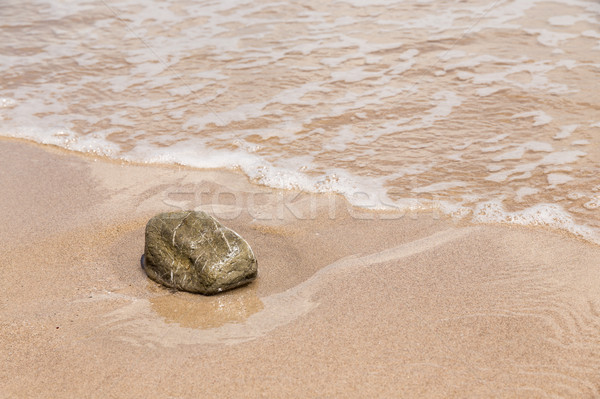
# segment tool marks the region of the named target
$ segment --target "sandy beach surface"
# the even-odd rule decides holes
[[[0,145],[1,216],[0,343],[0,398],[96,398],[301,397],[479,397],[492,398],[599,397],[600,389],[600,248],[559,232],[541,229],[458,223],[431,213],[375,213],[351,209],[340,197],[277,191],[250,184],[240,173],[122,164],[14,140],[1,140]],[[140,267],[146,221],[155,213],[186,208],[206,209],[243,236],[252,245],[259,262],[259,279],[247,286],[212,298],[170,291],[149,280]]]

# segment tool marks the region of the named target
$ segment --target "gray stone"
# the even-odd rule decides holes
[[[244,285],[257,277],[257,262],[252,250],[246,241],[235,232],[224,226],[213,217],[203,212],[184,211],[164,213],[155,216],[147,223],[145,234],[144,269],[151,279],[168,287],[190,292],[210,295]]]

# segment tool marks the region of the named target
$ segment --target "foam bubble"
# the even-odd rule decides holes
[[[522,202],[526,196],[527,196],[533,195],[539,193],[539,189],[530,187],[520,187],[516,192],[515,200],[518,202]]]
[[[569,175],[562,173],[551,173],[546,176],[547,180],[550,185],[551,186],[555,186],[557,185],[566,183],[573,180],[573,179],[574,178]]]
[[[557,32],[544,29],[525,29],[526,32],[532,34],[537,34],[538,36],[537,38],[538,42],[546,46],[552,47],[556,47],[562,42],[566,40],[572,39],[577,37],[578,35],[574,34]]]
[[[103,134],[98,133],[86,136],[79,135],[68,129],[62,128],[49,128],[45,129],[33,126],[25,126],[4,133],[7,137],[24,138],[43,144],[53,145],[65,148],[69,150],[105,156],[115,157],[119,150],[118,146],[107,141]]]
[[[531,141],[519,146],[512,150],[492,158],[493,161],[497,162],[505,160],[521,159],[527,151],[536,152],[553,152],[553,147],[548,143],[535,141]]]
[[[556,139],[561,139],[569,137],[577,128],[580,125],[576,124],[572,124],[574,125],[568,125],[562,126],[560,132],[556,134],[553,138]]]
[[[545,156],[539,163],[541,165],[562,165],[575,162],[581,157],[582,157],[588,154],[582,151],[576,150],[572,150],[570,151],[562,151],[554,152]]]
[[[502,91],[506,89],[506,87],[497,86],[493,86],[491,87],[486,87],[477,89],[476,92],[478,96],[485,97],[496,93]]]
[[[561,16],[554,16],[549,18],[548,21],[551,25],[558,26],[571,26],[577,22],[581,21],[582,20],[587,20],[586,16],[582,15],[575,16],[569,15],[563,15]]]
[[[16,101],[14,99],[8,98],[2,97],[4,98],[0,98],[0,108],[4,108],[13,107],[15,104],[16,106]]]
[[[558,228],[569,232],[586,240],[600,244],[600,235],[598,231],[590,227],[579,225],[575,223],[572,217],[560,206],[556,204],[538,204],[520,211],[510,212],[505,210],[502,204],[499,200],[494,200],[481,203],[477,205],[474,211],[473,221],[479,223],[500,223],[530,226],[540,226]]]
[[[600,33],[596,31],[592,30],[587,30],[583,32],[582,31],[582,36],[587,37],[600,39]]]
[[[438,58],[444,61],[447,61],[454,58],[461,58],[466,56],[468,54],[464,51],[460,50],[447,50],[447,51],[439,55],[438,54]]]
[[[583,204],[583,207],[589,210],[595,210],[599,208],[600,208],[600,196],[595,196],[590,200]]]
[[[512,116],[513,119],[534,117],[534,121],[533,126],[539,126],[547,124],[551,122],[554,119],[542,110],[535,110],[537,111],[532,111],[519,113]]]

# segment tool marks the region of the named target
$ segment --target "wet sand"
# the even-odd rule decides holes
[[[600,248],[556,231],[491,225],[466,225],[429,213],[392,214],[354,211],[340,197],[277,191],[249,184],[244,176],[231,172],[126,164],[72,154],[64,151],[13,140],[1,140],[0,149],[2,277],[0,281],[0,397],[144,397],[332,397],[596,397],[600,395]],[[205,297],[170,291],[148,280],[140,266],[145,222],[155,213],[179,208],[209,209],[249,241],[259,260],[259,278],[249,286],[217,296]]]

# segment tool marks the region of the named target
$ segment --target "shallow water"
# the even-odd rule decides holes
[[[187,164],[191,166],[239,168],[256,182],[275,187],[340,192],[357,205],[380,208],[437,209],[469,221],[551,225],[600,244],[600,3],[593,1],[419,1],[359,0],[283,2],[271,1],[163,1],[146,4],[130,1],[4,1],[0,7],[0,134],[133,161]]]

